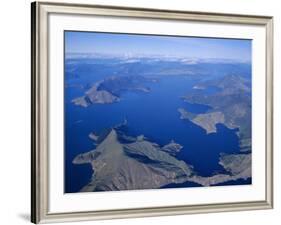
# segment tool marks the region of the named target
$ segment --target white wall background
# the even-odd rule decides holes
[[[0,23],[1,27],[0,40],[0,103],[1,107],[0,114],[0,203],[0,224],[6,225],[10,224],[15,225],[28,224],[30,208],[30,0],[9,0],[1,2],[0,11]],[[281,130],[281,102],[278,98],[281,94],[280,64],[281,52],[281,23],[280,4],[278,0],[163,0],[93,0],[69,1],[68,2],[146,7],[170,9],[248,14],[274,15],[275,41],[275,65],[274,69],[275,77],[275,118],[274,122],[275,138],[275,205],[274,210],[268,210],[222,213],[148,218],[77,223],[77,224],[116,225],[128,223],[133,225],[148,224],[157,224],[162,225],[179,224],[200,225],[204,224],[229,225],[244,225],[248,224],[255,225],[273,225],[280,224],[281,216],[281,161],[281,141],[278,137]]]

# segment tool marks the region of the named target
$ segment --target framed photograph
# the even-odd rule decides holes
[[[262,209],[273,208],[273,37],[273,18],[268,16],[222,14],[216,13],[176,11],[108,6],[34,2],[32,6],[32,202],[31,219],[33,223],[121,218],[215,212]]]

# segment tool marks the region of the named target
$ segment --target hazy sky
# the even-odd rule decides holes
[[[137,54],[146,55],[166,55],[179,57],[206,58],[232,59],[242,61],[251,61],[251,40],[231,39],[205,38],[184,37],[166,36],[142,35],[104,33],[90,32],[75,32],[65,31],[65,47],[66,53],[100,53],[124,55],[133,55]]]

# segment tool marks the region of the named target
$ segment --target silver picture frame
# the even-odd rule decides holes
[[[201,12],[175,11],[158,9],[140,8],[132,8],[109,6],[38,2],[33,2],[31,6],[31,23],[32,31],[31,35],[32,51],[32,90],[31,88],[32,95],[32,122],[31,126],[32,130],[31,167],[31,222],[36,223],[92,220],[155,216],[218,212],[248,210],[269,209],[273,208],[273,18],[269,16],[244,15]],[[48,130],[49,117],[48,112],[49,108],[48,65],[48,17],[49,13],[80,15],[98,15],[116,17],[125,17],[181,21],[190,21],[211,22],[231,24],[243,24],[264,26],[266,30],[266,54],[265,58],[266,68],[265,77],[266,75],[266,127],[265,136],[266,144],[265,148],[266,172],[265,192],[266,199],[262,201],[236,202],[193,205],[186,205],[145,208],[132,208],[116,210],[75,212],[49,213],[48,178],[48,167],[49,163],[48,152]]]

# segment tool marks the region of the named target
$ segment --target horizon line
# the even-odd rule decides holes
[[[90,58],[94,58],[98,57],[103,58],[101,57],[112,58],[132,59],[143,58],[160,59],[162,58],[167,60],[168,59],[189,60],[217,60],[237,62],[250,63],[252,62],[252,59],[246,59],[228,58],[216,57],[218,58],[212,57],[199,57],[181,56],[177,55],[159,54],[151,54],[131,53],[126,53],[122,54],[116,53],[94,52],[65,52],[65,58],[70,58],[66,56],[69,55],[77,55],[77,57],[71,57],[74,58],[82,58],[82,57],[90,59]]]

